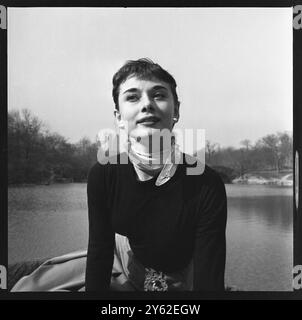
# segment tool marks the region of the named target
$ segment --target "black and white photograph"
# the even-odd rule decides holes
[[[50,7],[9,7],[7,11],[7,88],[8,252],[7,289],[11,292],[90,292],[144,292],[149,291],[192,292],[293,292],[294,227],[293,84],[293,9],[289,7],[220,8]]]

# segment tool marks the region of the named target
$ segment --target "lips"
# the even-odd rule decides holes
[[[159,121],[160,119],[158,117],[154,116],[146,116],[148,117],[144,117],[138,120],[137,123],[137,124],[142,123],[155,123]]]

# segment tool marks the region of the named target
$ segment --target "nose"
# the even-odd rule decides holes
[[[141,111],[143,112],[147,112],[154,111],[155,107],[154,106],[153,101],[147,94],[143,96],[142,103]]]

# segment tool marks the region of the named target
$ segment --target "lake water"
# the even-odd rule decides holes
[[[266,186],[236,185],[226,185],[228,200],[227,245],[226,284],[234,285],[243,290],[268,291],[292,290],[293,234],[292,203],[293,199],[292,188],[286,188]],[[12,187],[8,189],[8,259],[10,263],[34,259],[51,257],[87,247],[88,235],[86,192],[86,183],[74,183],[72,184],[56,184],[48,186]]]

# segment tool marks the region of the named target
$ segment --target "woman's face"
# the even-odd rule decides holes
[[[155,132],[163,129],[167,129],[171,131],[175,122],[172,117],[179,117],[179,105],[175,103],[173,95],[169,84],[155,78],[151,80],[143,80],[133,76],[120,85],[118,101],[119,105],[119,111],[116,116],[118,123],[125,122],[127,123],[129,135],[135,138],[139,137],[143,138]]]

